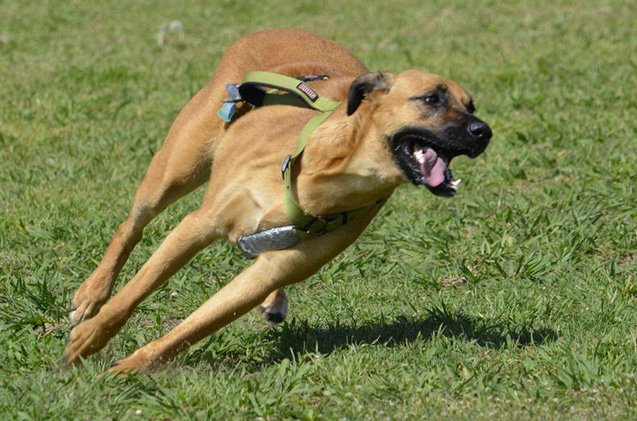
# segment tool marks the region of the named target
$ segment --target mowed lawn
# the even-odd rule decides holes
[[[0,419],[528,419],[628,419],[637,417],[637,35],[637,2],[625,0],[547,1],[404,0],[298,1],[15,1],[0,2]],[[176,114],[209,77],[224,49],[240,36],[269,27],[303,27],[344,44],[374,70],[424,69],[457,81],[473,94],[479,116],[491,124],[495,135],[487,152],[473,161],[465,157],[454,160],[454,174],[464,182],[454,199],[436,198],[423,188],[403,185],[356,244],[312,278],[289,289],[289,321],[272,328],[255,310],[177,357],[156,374],[114,378],[106,373],[110,364],[171,329],[249,263],[238,250],[222,242],[207,248],[140,306],[125,328],[103,351],[73,368],[60,361],[69,327],[67,314],[74,291],[96,266],[117,225],[126,217],[135,189]],[[121,274],[118,288],[136,272],[173,226],[200,203],[202,189],[167,210],[146,229],[145,236]],[[171,32],[170,22],[181,21],[182,32]]]

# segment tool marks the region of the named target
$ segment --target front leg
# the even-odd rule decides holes
[[[133,371],[149,371],[155,369],[179,352],[185,349],[241,316],[264,301],[268,295],[285,286],[305,279],[314,273],[352,243],[361,233],[377,212],[376,208],[366,215],[335,231],[302,243],[290,249],[267,252],[260,255],[255,262],[209,299],[200,307],[171,331],[161,338],[150,343],[139,349],[129,357],[117,363],[111,370],[124,372]]]
[[[221,235],[216,231],[213,219],[204,212],[200,210],[191,213],[169,234],[157,250],[132,279],[98,311],[95,316],[80,323],[71,330],[65,352],[65,356],[68,362],[76,362],[80,357],[84,357],[97,352],[103,348],[113,336],[117,333],[132,314],[137,305],[191,259],[196,253]]]

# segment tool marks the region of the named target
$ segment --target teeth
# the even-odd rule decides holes
[[[417,149],[413,154],[414,158],[421,164],[424,164],[425,160],[425,155],[422,149]]]
[[[457,189],[459,185],[460,185],[462,181],[461,179],[456,179],[458,180],[454,180],[449,183],[452,187],[452,188]]]

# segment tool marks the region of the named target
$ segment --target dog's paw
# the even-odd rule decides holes
[[[274,324],[279,324],[285,321],[286,315],[286,313],[284,312],[271,311],[270,309],[267,309],[263,310],[263,315],[266,320]]]
[[[76,326],[96,315],[102,306],[108,299],[110,295],[110,284],[105,280],[99,279],[93,274],[79,287],[72,300],[72,309],[69,316],[72,326]]]
[[[82,358],[97,352],[104,347],[112,336],[107,329],[105,329],[99,324],[97,319],[93,318],[82,323],[74,327],[71,331],[67,339],[67,344],[64,352],[64,356],[67,362],[71,364],[76,363]]]
[[[258,307],[262,312],[265,319],[272,323],[282,323],[286,319],[288,307],[288,300],[286,295],[282,289],[276,292],[270,300],[267,300]]]
[[[69,318],[72,326],[77,326],[82,322],[87,320],[91,318],[96,314],[103,303],[96,302],[89,300],[73,300],[73,308],[69,314]]]
[[[124,375],[136,373],[147,373],[151,372],[159,366],[161,359],[153,358],[143,348],[136,351],[130,356],[122,360],[117,361],[111,365],[109,372],[119,375]]]

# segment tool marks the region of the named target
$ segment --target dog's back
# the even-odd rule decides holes
[[[241,82],[246,73],[257,70],[264,70],[291,76],[326,75],[330,77],[345,76],[355,77],[368,71],[361,61],[346,49],[332,41],[312,33],[297,29],[274,29],[256,33],[240,39],[231,46],[222,57],[206,88],[207,92],[206,97],[210,98],[210,115],[214,116],[217,111],[214,107],[221,103],[226,96],[226,84]],[[227,127],[220,119],[217,128],[222,131]],[[212,153],[216,147],[214,140],[209,146]],[[221,136],[216,136],[216,140]]]

